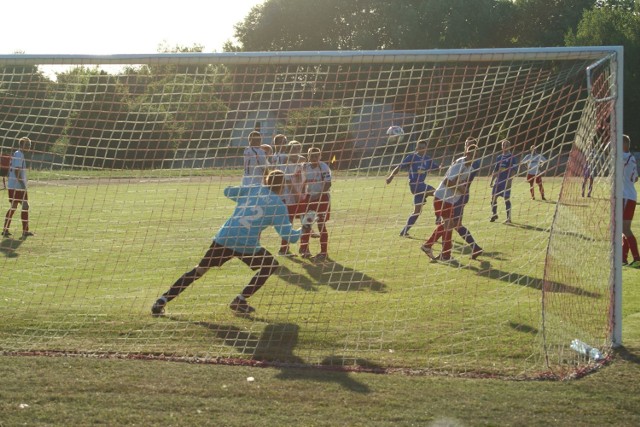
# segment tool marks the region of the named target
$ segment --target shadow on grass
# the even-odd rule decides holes
[[[298,343],[299,329],[298,325],[290,323],[279,323],[267,325],[261,334],[246,332],[235,326],[218,324],[207,322],[193,322],[197,325],[206,328],[214,333],[215,337],[242,354],[250,356],[252,360],[263,361],[282,371],[275,377],[285,380],[307,380],[329,382],[337,382],[346,389],[360,393],[370,393],[368,386],[353,379],[345,369],[347,359],[337,356],[331,356],[324,359],[318,369],[315,369],[301,358],[295,355],[294,351]],[[363,359],[359,359],[355,361],[357,365],[372,369],[371,363]],[[183,319],[169,317],[169,319],[183,321]],[[331,370],[330,375],[325,371]]]
[[[15,258],[19,256],[17,250],[21,245],[25,241],[21,239],[3,238],[0,244],[0,253],[4,254],[5,257],[10,258]]]
[[[529,325],[513,322],[509,322],[510,327],[518,332],[526,333],[531,334],[535,336],[539,333],[538,329]]]
[[[640,355],[637,354],[631,351],[626,347],[625,346],[621,346],[617,348],[616,347],[615,351],[618,356],[623,360],[632,363],[636,364],[640,364]]]
[[[387,292],[387,288],[385,284],[363,273],[344,266],[332,260],[328,260],[322,263],[314,263],[293,257],[292,261],[302,266],[315,281],[318,284],[325,284],[338,291],[354,291],[369,290],[377,292]],[[279,275],[282,279],[296,285],[301,285],[294,280],[300,279],[303,284],[308,285],[309,282],[313,287],[313,283],[307,279],[301,279],[301,275],[293,273],[291,276]]]
[[[512,227],[520,228],[525,230],[543,232],[548,233],[550,230],[547,228],[542,228],[526,224],[522,224],[514,222],[513,222],[509,225]]]
[[[573,286],[551,281],[547,281],[529,276],[520,274],[515,272],[507,272],[491,268],[491,266],[481,263],[480,268],[469,266],[469,269],[475,271],[477,275],[488,278],[540,290],[544,288],[545,292],[554,293],[566,293],[593,298],[600,298],[601,294],[589,291]]]

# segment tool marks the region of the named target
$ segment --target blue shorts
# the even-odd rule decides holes
[[[495,183],[492,189],[492,196],[502,197],[506,199],[510,198],[511,186],[510,184],[509,186],[507,181],[503,181],[505,182],[499,182]]]
[[[425,194],[429,191],[434,192],[435,188],[429,185],[424,182],[421,182],[416,184],[410,184],[410,188],[413,195],[414,193],[414,205],[424,205],[427,195]]]

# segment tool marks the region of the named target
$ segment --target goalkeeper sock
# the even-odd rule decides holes
[[[162,297],[168,302],[175,298],[188,287],[192,283],[199,278],[196,272],[195,268],[190,271],[184,274],[174,283],[168,291],[164,293]]]
[[[505,201],[506,214],[508,219],[511,219],[511,204],[510,200],[506,200],[508,201]]]

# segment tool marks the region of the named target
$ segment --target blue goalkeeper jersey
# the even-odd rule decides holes
[[[261,232],[269,226],[273,226],[281,237],[291,243],[296,243],[299,239],[301,234],[300,230],[294,230],[289,219],[288,211],[278,195],[273,193],[265,186],[250,186],[248,187],[229,187],[224,190],[224,195],[230,199],[237,202],[233,215],[227,220],[214,237],[215,242],[242,254],[249,255],[261,250],[260,239]]]

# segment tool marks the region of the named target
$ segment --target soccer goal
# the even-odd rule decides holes
[[[226,53],[92,56],[0,55],[0,130],[3,156],[12,156],[21,137],[29,136],[32,148],[24,153],[28,175],[29,227],[36,235],[20,239],[23,218],[19,205],[0,245],[0,354],[65,354],[283,366],[329,366],[337,368],[531,378],[572,376],[600,365],[621,341],[621,207],[622,49],[618,47],[411,51]],[[260,242],[280,264],[278,269],[249,300],[256,312],[240,317],[229,306],[255,273],[237,258],[207,272],[165,307],[164,316],[151,316],[152,305],[176,280],[200,261],[217,231],[234,212],[235,202],[224,196],[224,188],[241,184],[250,132],[257,130],[273,168],[278,168],[277,154],[289,155],[299,141],[302,155],[317,147],[331,172],[330,215],[320,239],[308,240],[312,256],[324,249],[329,257],[277,256],[282,241],[273,228],[264,229]],[[451,165],[465,153],[465,141],[472,136],[477,147],[463,215],[455,222],[435,209],[431,192],[424,198],[421,181],[437,189]],[[453,236],[450,251],[436,238],[427,255],[420,247],[440,227]],[[285,134],[288,144],[273,144],[277,134]],[[289,248],[298,256],[298,243]]]

